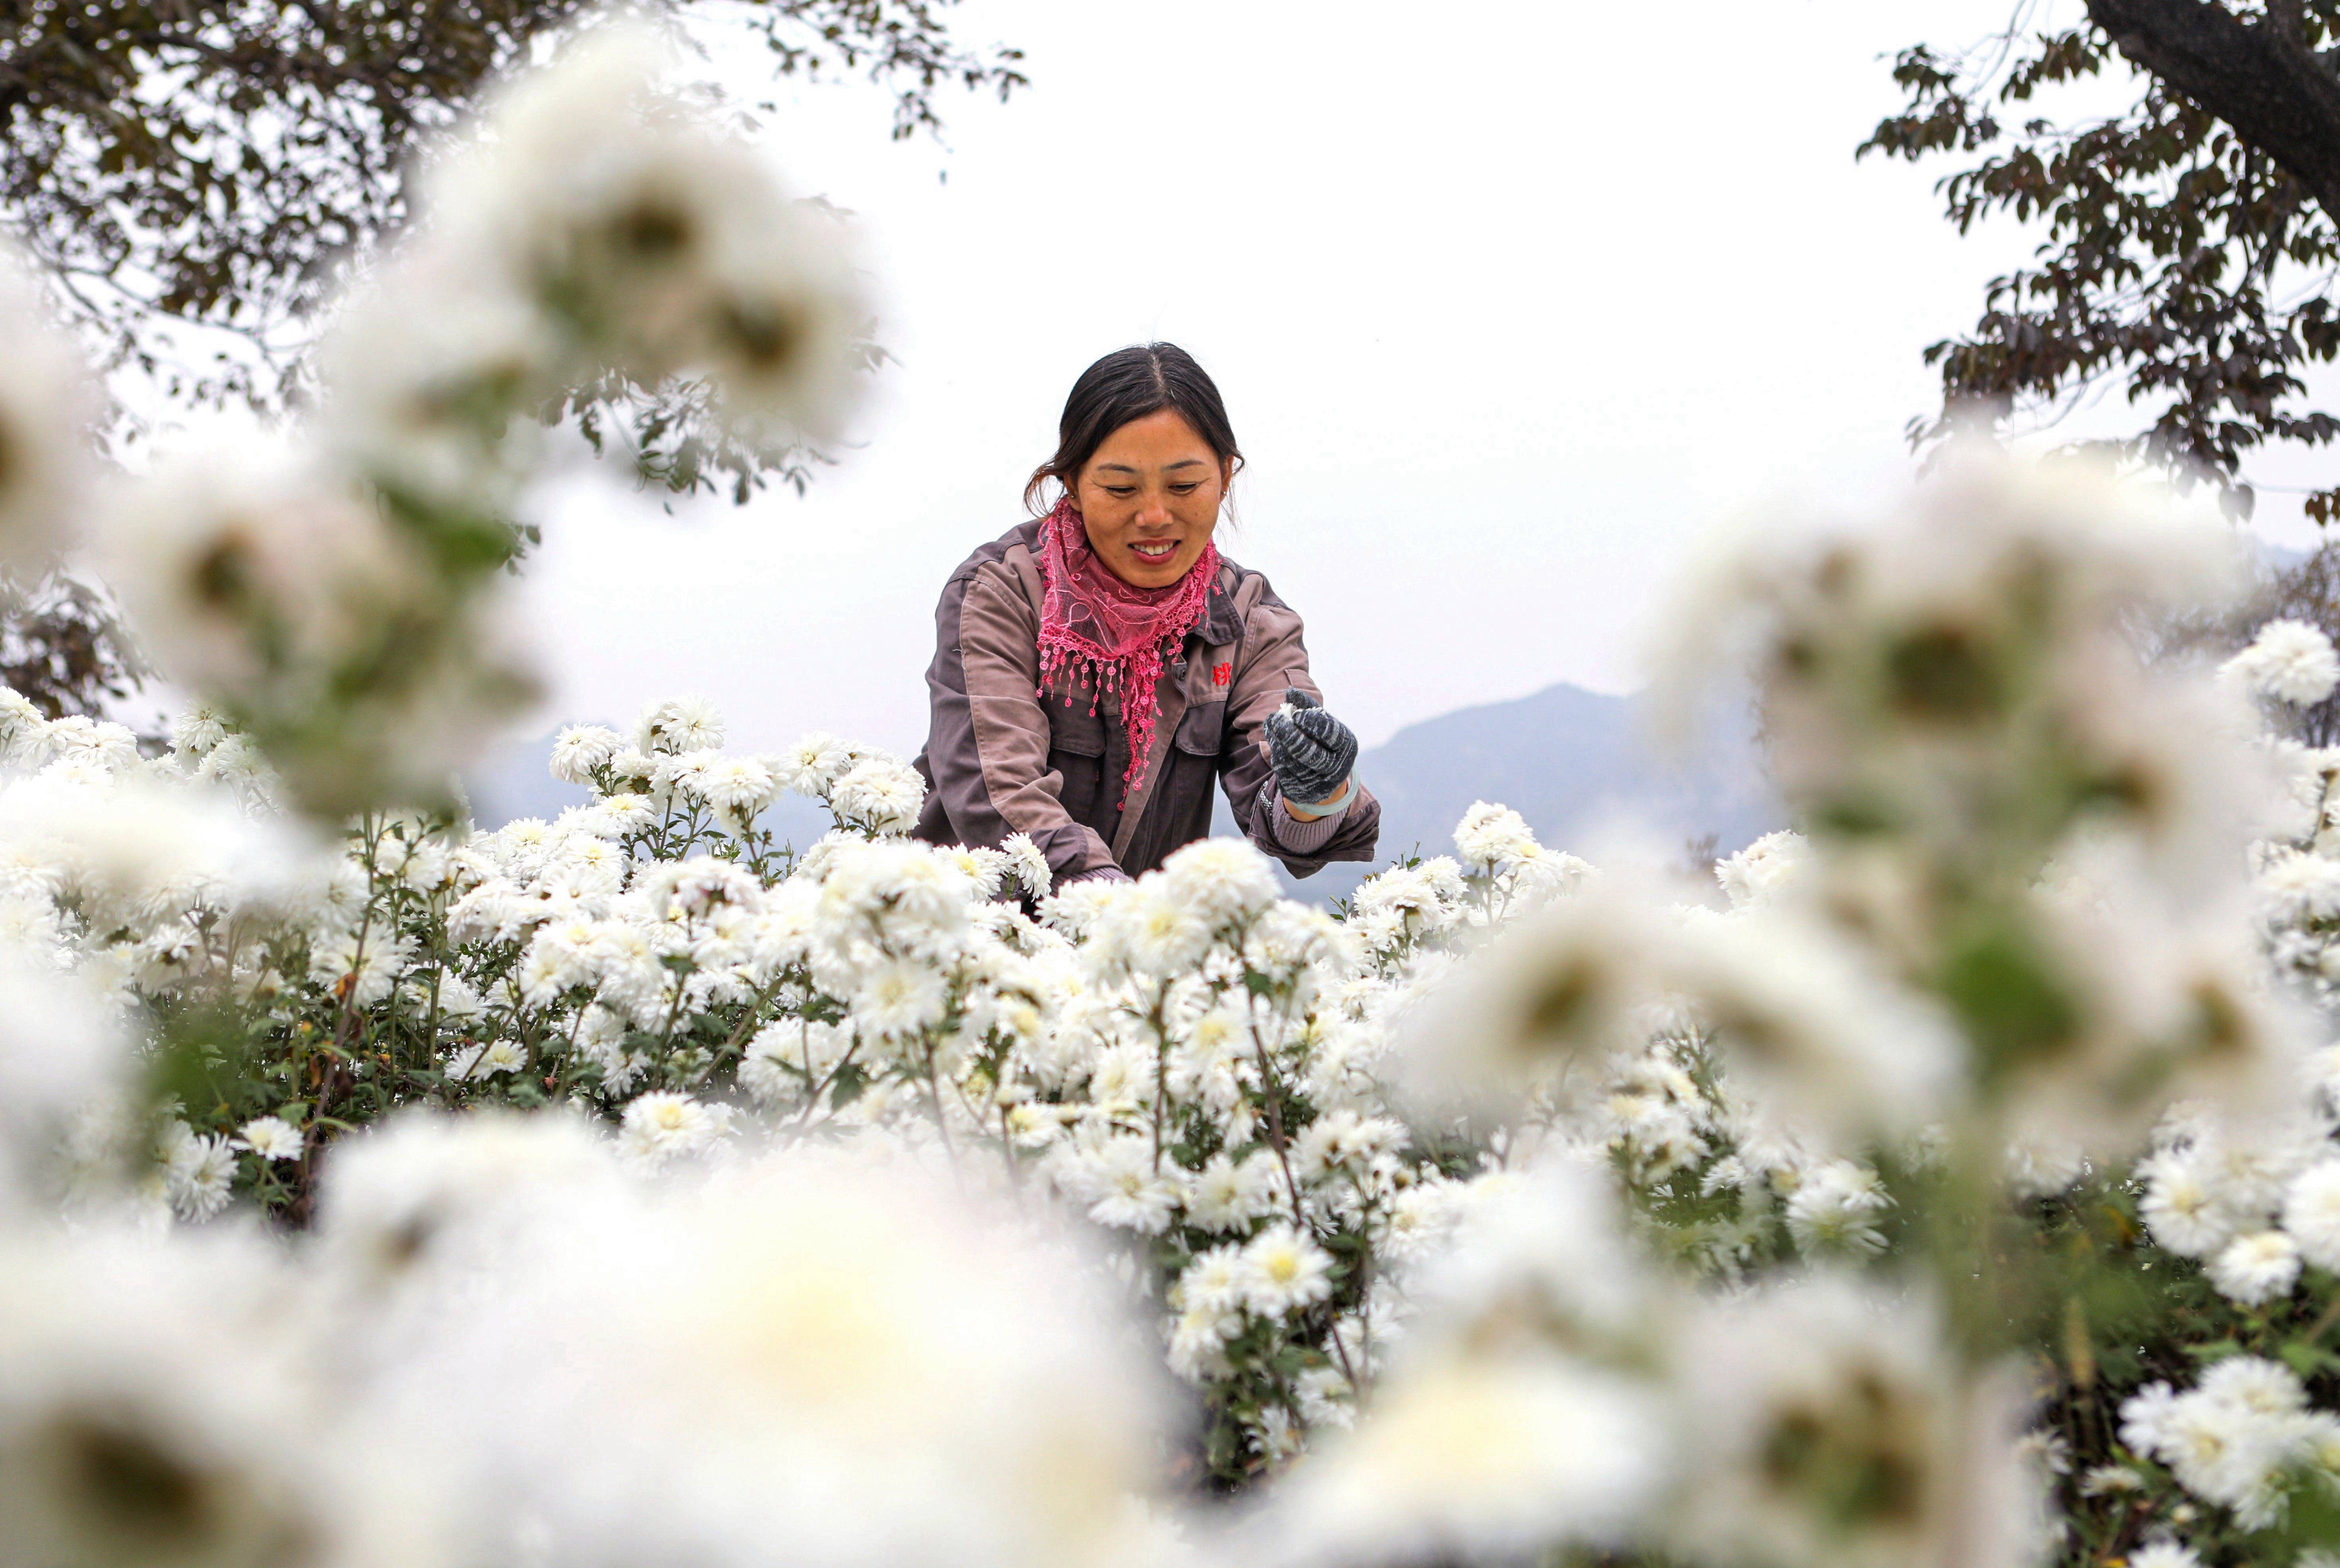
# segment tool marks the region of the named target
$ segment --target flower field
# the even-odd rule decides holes
[[[1031,843],[946,851],[908,839],[924,785],[901,762],[824,735],[775,755],[728,751],[721,715],[693,699],[559,735],[550,765],[590,804],[480,832],[444,781],[533,683],[492,612],[541,408],[586,378],[684,378],[749,442],[836,415],[858,310],[835,240],[720,133],[653,91],[640,42],[619,35],[510,89],[481,134],[432,168],[431,220],[347,302],[322,356],[315,416],[273,449],[101,483],[72,468],[78,372],[15,296],[0,387],[0,526],[14,560],[90,549],[187,703],[167,741],[0,695],[0,1564],[355,1568],[1616,1563],[1940,1567],[2340,1562],[2340,754],[2293,739],[2297,715],[2340,685],[2340,656],[2311,627],[2273,621],[2238,651],[2186,634],[2251,591],[2235,538],[2096,473],[1966,455],[1891,516],[1778,521],[1712,547],[1676,603],[1661,691],[1689,730],[1715,691],[1752,677],[1774,775],[1800,821],[1694,878],[1623,849],[1596,868],[1482,804],[1441,855],[1383,868],[1338,912],[1293,903],[1247,843],[1204,840],[1138,881],[1056,887]],[[762,818],[788,792],[821,801],[836,825],[812,843],[777,843]]]

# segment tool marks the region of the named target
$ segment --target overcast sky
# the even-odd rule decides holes
[[[2028,247],[2016,229],[1959,241],[1929,191],[1936,172],[1851,158],[1869,125],[1898,103],[1885,56],[1911,41],[1964,42],[2005,19],[2007,0],[1646,7],[1514,0],[1491,6],[1191,0],[1172,6],[1086,0],[977,0],[953,15],[966,35],[1024,46],[1034,87],[1007,104],[947,94],[947,143],[888,142],[884,95],[853,85],[795,95],[772,140],[795,184],[854,210],[893,354],[840,468],[821,473],[811,494],[661,513],[609,485],[562,483],[540,498],[547,537],[529,587],[557,685],[542,721],[629,716],[645,700],[694,691],[724,705],[738,745],[768,747],[816,726],[909,752],[922,740],[934,599],[952,565],[1019,519],[1022,480],[1050,451],[1065,391],[1089,360],[1123,343],[1163,337],[1191,349],[1219,381],[1248,459],[1228,554],[1264,570],[1303,614],[1326,701],[1373,745],[1411,720],[1568,681],[1613,693],[1634,685],[1648,612],[1702,528],[1760,499],[1880,486],[1907,469],[1901,426],[1931,405],[1921,345],[1973,320],[1981,281]]]

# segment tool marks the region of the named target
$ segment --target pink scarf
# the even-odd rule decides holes
[[[1043,520],[1040,531],[1044,592],[1039,635],[1041,680],[1038,694],[1045,701],[1053,684],[1066,686],[1066,702],[1072,702],[1072,687],[1087,685],[1093,714],[1105,692],[1119,693],[1131,758],[1124,777],[1124,801],[1146,767],[1158,712],[1157,683],[1166,661],[1203,618],[1221,561],[1214,543],[1208,543],[1194,567],[1176,582],[1156,589],[1134,587],[1115,576],[1096,556],[1068,496]]]

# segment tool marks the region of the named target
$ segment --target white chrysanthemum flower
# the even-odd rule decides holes
[[[630,1165],[655,1170],[673,1159],[705,1150],[729,1132],[729,1108],[705,1103],[689,1095],[671,1091],[654,1091],[639,1096],[628,1104],[621,1119],[619,1148]]]
[[[2243,682],[2255,694],[2295,706],[2309,706],[2324,700],[2340,682],[2340,659],[2328,637],[2320,630],[2298,620],[2278,619],[2263,626],[2250,646],[2222,666],[2221,673]]]
[[[1795,881],[1810,862],[1810,844],[1799,833],[1784,830],[1765,834],[1714,865],[1714,875],[1734,908],[1743,908],[1764,902]]]
[[[449,1058],[446,1075],[452,1080],[481,1080],[497,1075],[520,1072],[527,1066],[526,1050],[518,1040],[501,1037],[459,1049]]]
[[[2291,1369],[2261,1357],[2237,1355],[2207,1367],[2195,1390],[2178,1395],[2163,1383],[2149,1385],[2124,1403],[2121,1413],[2121,1439],[2134,1449],[2166,1464],[2185,1488],[2197,1497],[2231,1508],[2245,1529],[2262,1529],[2275,1523],[2283,1509],[2282,1478],[2303,1456],[2304,1449],[2318,1441],[2320,1427],[2306,1413],[2306,1391]]]
[[[2179,1396],[2166,1381],[2156,1381],[2143,1386],[2122,1405],[2119,1414],[2119,1434],[2122,1443],[2138,1454],[2153,1455],[2168,1440],[2171,1415]]]
[[[593,365],[615,367],[646,386],[679,375],[701,375],[742,439],[777,440],[784,431],[832,429],[854,382],[854,325],[867,317],[846,261],[841,213],[789,200],[761,155],[697,104],[662,84],[672,61],[665,38],[643,29],[605,26],[576,42],[547,68],[521,76],[489,103],[483,143],[434,165],[420,202],[430,215],[409,271],[461,280],[461,292],[517,306],[465,326],[488,340],[489,361],[476,369],[458,359],[457,387],[486,379],[499,363],[527,384],[557,373],[565,386]],[[459,355],[461,338],[402,378]]]
[[[1205,1312],[1215,1317],[1238,1311],[1244,1303],[1247,1273],[1239,1245],[1224,1243],[1195,1257],[1179,1277],[1175,1287],[1175,1303],[1187,1310]]]
[[[413,962],[415,948],[412,939],[402,934],[390,935],[376,932],[353,932],[320,940],[312,946],[310,977],[337,1000],[367,1009],[389,996],[402,972]]]
[[[2147,1179],[2138,1210],[2158,1245],[2183,1257],[2204,1257],[2224,1247],[2241,1228],[2242,1220],[2213,1186],[2205,1162],[2189,1151],[2172,1151],[2151,1158],[2139,1168]]]
[[[1164,863],[1160,872],[1169,896],[1188,905],[1215,925],[1254,915],[1274,902],[1280,892],[1271,861],[1246,839],[1204,838],[1175,851]]]
[[[46,737],[50,721],[32,701],[13,688],[0,685],[0,760],[23,767],[36,767],[48,758]]]
[[[780,792],[780,785],[763,764],[745,758],[722,758],[710,763],[690,782],[690,791],[717,809],[741,822],[750,822],[773,802]]]
[[[2082,1496],[2092,1497],[2134,1494],[2144,1491],[2147,1484],[2144,1474],[2134,1466],[2120,1464],[2107,1464],[2094,1467],[2082,1476],[2078,1489]]]
[[[1481,873],[1499,875],[1535,854],[1538,843],[1518,812],[1482,801],[1474,801],[1453,831],[1458,855],[1464,865]]]
[[[71,714],[50,723],[45,735],[53,759],[80,758],[109,771],[135,765],[140,757],[137,735],[122,724]]]
[[[2306,1393],[2298,1377],[2287,1366],[2258,1356],[2238,1355],[2211,1364],[2201,1375],[2195,1393],[2202,1398],[2226,1403],[2261,1415],[2286,1415],[2299,1413],[2306,1407]]]
[[[1101,1224],[1155,1236],[1165,1230],[1178,1207],[1182,1192],[1175,1162],[1156,1155],[1149,1139],[1139,1137],[1113,1138],[1084,1161],[1077,1184],[1094,1195],[1088,1217]]]
[[[1837,1252],[1871,1257],[1883,1251],[1887,1241],[1875,1221],[1891,1204],[1876,1172],[1852,1161],[1833,1161],[1806,1174],[1787,1202],[1785,1216],[1789,1229],[1799,1247],[1808,1253]]]
[[[562,782],[581,785],[591,784],[594,772],[609,764],[625,745],[623,739],[613,730],[601,725],[566,725],[555,738],[550,756],[549,769],[552,777]]]
[[[1243,1249],[1244,1306],[1256,1316],[1272,1317],[1323,1300],[1332,1293],[1332,1257],[1312,1238],[1302,1234],[1288,1222],[1277,1222],[1253,1238]]]
[[[647,757],[720,748],[725,736],[725,726],[719,710],[708,699],[692,696],[659,702],[646,708],[637,724],[635,745]]]
[[[2329,1273],[2340,1273],[2340,1158],[2319,1162],[2295,1177],[2285,1196],[2280,1222],[2305,1262]]]
[[[2219,1293],[2244,1306],[2256,1307],[2289,1293],[2297,1282],[2301,1262],[2300,1252],[2292,1238],[2277,1229],[2236,1238],[2208,1264],[2207,1276]]]
[[[183,1121],[173,1120],[164,1126],[158,1148],[165,1189],[174,1208],[184,1218],[208,1218],[227,1206],[235,1172],[235,1152],[227,1139],[196,1133]]]
[[[1108,917],[1100,937],[1133,971],[1151,976],[1172,977],[1189,971],[1212,942],[1213,922],[1156,875],[1149,875],[1117,894],[1106,908]]]
[[[1000,851],[983,847],[952,846],[941,852],[953,867],[964,875],[978,898],[990,899],[998,892],[1008,868],[1006,858]]]
[[[855,764],[832,784],[827,800],[840,821],[882,835],[906,833],[917,822],[925,796],[925,781],[913,768],[887,758],[870,757]]]
[[[870,1039],[897,1040],[917,1035],[942,1021],[947,1001],[947,987],[944,974],[912,959],[884,959],[865,971],[854,993],[852,1013],[856,1026]]]
[[[2172,1539],[2166,1538],[2147,1543],[2128,1552],[2126,1556],[2128,1568],[2202,1568],[2200,1556],[2194,1549]]]
[[[2340,915],[2340,862],[2322,853],[2283,847],[2276,849],[2262,863],[2254,880],[2254,889],[2269,917],[2297,922],[2328,920]]]
[[[251,737],[240,733],[231,733],[203,755],[194,775],[199,779],[251,789],[273,790],[274,778],[264,755]]]
[[[1392,1118],[1366,1116],[1354,1109],[1344,1108],[1325,1111],[1299,1136],[1290,1155],[1296,1171],[1304,1181],[1314,1182],[1341,1170],[1361,1175],[1390,1161],[1407,1144],[1408,1133],[1404,1124]]]
[[[1223,1153],[1215,1155],[1192,1179],[1188,1201],[1190,1223],[1200,1228],[1221,1233],[1246,1229],[1251,1223],[1274,1207],[1277,1177],[1274,1157],[1262,1150],[1238,1165]]]
[[[827,801],[835,784],[865,755],[859,749],[836,736],[824,732],[815,732],[801,737],[782,755],[782,782],[792,791]]]
[[[280,1161],[298,1159],[302,1153],[304,1140],[301,1130],[281,1117],[271,1115],[248,1120],[240,1129],[237,1142],[240,1147],[264,1160]]]
[[[999,847],[1007,858],[1009,870],[1022,888],[1026,896],[1036,902],[1047,898],[1052,886],[1052,873],[1046,859],[1028,834],[1020,832],[1008,835]]]
[[[1460,1102],[1500,1107],[1573,1060],[1600,1060],[1617,1051],[1640,1050],[1648,1041],[1641,1005],[1658,987],[1652,962],[1669,945],[1671,925],[1651,900],[1616,880],[1606,880],[1584,892],[1509,925],[1468,962],[1445,970],[1434,963],[1418,971],[1418,991],[1397,1013],[1398,1075],[1412,1101],[1426,1109],[1444,1109]]]
[[[803,1018],[783,1018],[763,1026],[750,1040],[739,1070],[741,1083],[761,1104],[778,1104],[827,1084],[854,1044],[850,1029],[832,1023]]]

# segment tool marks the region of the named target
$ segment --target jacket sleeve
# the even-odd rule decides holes
[[[1108,847],[1096,833],[1073,820],[1061,804],[1062,774],[1048,768],[1051,729],[1038,697],[1037,625],[1028,597],[996,566],[985,566],[948,585],[937,610],[937,649],[929,671],[930,731],[925,758],[931,775],[930,808],[939,805],[956,842],[971,846],[996,846],[1013,832],[1026,833],[1045,855],[1057,882],[1115,865]]]
[[[1306,877],[1332,861],[1370,861],[1377,844],[1381,807],[1360,780],[1331,836],[1305,852],[1287,847],[1276,835],[1278,822],[1290,820],[1277,809],[1281,797],[1268,758],[1264,721],[1280,706],[1290,685],[1321,701],[1321,693],[1309,671],[1300,617],[1264,586],[1263,596],[1245,620],[1228,699],[1227,749],[1221,758],[1223,783],[1234,816],[1245,833],[1260,849],[1281,861],[1294,877]]]

